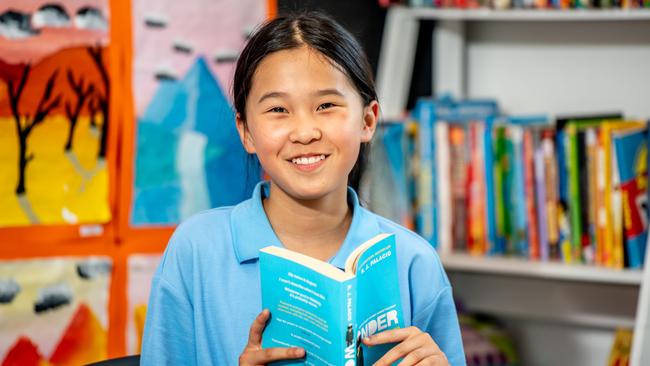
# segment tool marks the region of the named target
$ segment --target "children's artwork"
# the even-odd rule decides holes
[[[136,108],[137,128],[135,166],[131,221],[133,226],[172,225],[198,211],[212,207],[235,204],[249,197],[253,186],[259,180],[260,172],[255,161],[245,153],[236,130],[234,112],[228,97],[236,59],[248,36],[254,28],[264,20],[267,12],[266,2],[255,0],[226,0],[217,2],[209,0],[133,0],[134,56],[134,69],[133,84]]]
[[[106,47],[108,43],[108,0],[63,0],[54,2],[42,0],[4,0],[0,5],[0,182],[0,227],[39,224],[57,224],[104,223],[110,220],[108,197],[108,176],[106,164],[110,90]]]
[[[127,299],[128,303],[127,314],[127,352],[130,354],[139,354],[140,352],[143,332],[148,300],[151,288],[151,283],[155,272],[162,256],[158,254],[146,255],[131,255],[128,260],[128,272]]]
[[[66,258],[0,261],[0,365],[80,365],[98,361],[107,357],[108,302],[112,265],[109,259],[102,257],[72,257]]]

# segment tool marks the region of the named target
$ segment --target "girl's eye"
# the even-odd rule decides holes
[[[285,113],[287,110],[285,108],[281,107],[274,107],[270,109],[269,108],[268,112],[279,113]]]
[[[336,106],[332,103],[324,103],[318,106],[317,110],[322,110]]]

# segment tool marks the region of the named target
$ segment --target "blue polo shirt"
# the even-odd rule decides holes
[[[141,358],[142,365],[237,365],[239,356],[246,345],[250,326],[262,309],[259,273],[259,249],[269,245],[283,246],[269,223],[261,201],[270,191],[267,182],[256,185],[252,198],[235,206],[214,209],[197,214],[179,226],[171,238],[153,280],[144,333]],[[380,233],[392,233],[396,235],[400,291],[406,326],[414,325],[429,333],[446,355],[452,366],[466,365],[458,322],[450,285],[436,252],[426,241],[414,233],[361,207],[354,190],[348,189],[348,202],[353,211],[351,226],[339,250],[328,262],[343,269],[346,257],[360,244]]]

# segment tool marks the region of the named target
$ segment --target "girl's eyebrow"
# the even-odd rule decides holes
[[[258,104],[262,102],[266,99],[273,98],[277,98],[288,97],[288,93],[275,91],[274,92],[270,92],[266,93],[258,100]]]
[[[334,88],[328,88],[330,89],[325,89],[319,90],[314,93],[317,96],[336,95],[344,98],[344,94],[338,90]]]
[[[289,94],[285,92],[276,91],[272,91],[264,94],[258,101],[258,104],[269,98],[285,98],[289,96]],[[326,89],[322,89],[317,91],[312,94],[318,96],[337,95],[335,96],[345,97],[343,93],[338,90],[334,88],[330,88]]]

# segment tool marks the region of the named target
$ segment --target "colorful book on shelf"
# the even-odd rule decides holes
[[[602,195],[601,212],[598,217],[604,222],[600,225],[603,232],[602,262],[606,267],[619,268],[624,268],[623,229],[623,222],[620,192],[618,182],[615,186],[614,182],[618,180],[616,172],[616,163],[613,158],[615,154],[612,143],[612,135],[614,131],[617,131],[640,128],[644,126],[644,122],[613,120],[608,120],[603,123],[600,130],[599,144],[602,151],[602,157],[603,161],[602,166],[603,170],[602,175]]]
[[[612,138],[615,150],[617,171],[613,173],[618,175],[622,201],[625,247],[629,268],[642,268],[644,261],[648,228],[648,130],[645,126],[641,128],[614,131]]]
[[[540,260],[540,246],[538,220],[538,213],[536,206],[537,190],[535,186],[534,155],[535,146],[534,135],[538,132],[531,129],[524,129],[523,154],[524,172],[526,205],[527,221],[527,234],[529,250],[529,259],[536,260]]]
[[[496,232],[495,235],[495,247],[492,254],[505,254],[507,251],[507,244],[510,240],[511,235],[510,218],[510,212],[506,206],[508,188],[508,178],[510,166],[508,159],[507,148],[507,133],[505,124],[495,124],[493,127],[493,138],[494,174],[493,178],[494,184],[494,212]]]
[[[486,249],[486,254],[491,255],[503,253],[504,246],[499,237],[499,233],[497,219],[497,174],[498,167],[495,158],[494,130],[499,123],[496,116],[492,116],[485,119],[485,127],[483,131],[483,161],[484,159],[483,169],[485,176],[485,209]]]
[[[607,366],[625,366],[630,364],[631,351],[633,338],[633,331],[630,329],[621,328],[616,330],[612,347],[610,354],[608,359]]]
[[[538,215],[538,221],[540,249],[540,259],[544,261],[559,259],[558,243],[559,239],[558,204],[557,159],[554,144],[554,128],[546,128],[540,130],[538,135],[536,135],[535,152],[536,202]]]
[[[363,346],[360,340],[377,332],[405,326],[401,304],[400,291],[397,276],[397,265],[395,235],[391,234],[381,234],[360,245],[348,257],[345,264],[345,270],[341,270],[328,263],[279,247],[272,246],[263,248],[260,252],[260,273],[262,293],[262,306],[270,310],[272,315],[264,331],[262,344],[263,348],[278,347],[303,347],[306,352],[305,360],[283,361],[282,365],[301,365],[305,364],[324,365],[371,365],[391,348],[393,344],[370,347]]]

